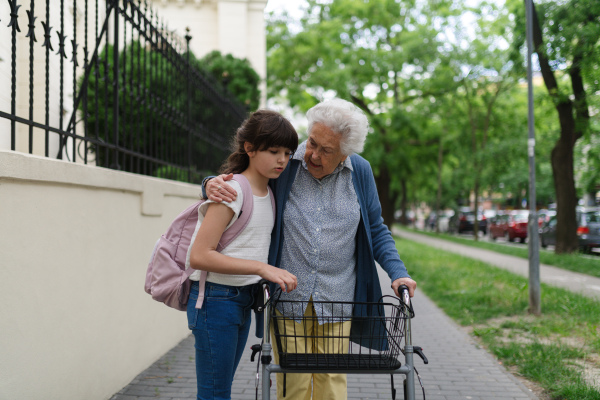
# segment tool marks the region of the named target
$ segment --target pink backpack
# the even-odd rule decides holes
[[[202,200],[190,206],[175,218],[165,233],[159,239],[155,245],[147,270],[145,282],[145,290],[155,300],[162,302],[168,306],[182,311],[186,311],[191,284],[189,277],[195,270],[191,268],[186,269],[186,258],[198,220],[198,207],[207,200]],[[233,179],[240,184],[243,194],[243,204],[238,218],[222,235],[217,250],[221,251],[233,241],[247,226],[253,211],[253,196],[249,182],[243,175],[235,174]],[[199,285],[199,294],[196,307],[201,309],[204,297],[204,289],[207,272],[202,270]],[[275,210],[274,197],[269,187],[274,214]]]

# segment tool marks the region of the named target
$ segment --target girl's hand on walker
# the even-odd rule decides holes
[[[297,287],[297,280],[296,276],[292,274],[285,270],[266,264],[265,263],[265,267],[259,274],[261,277],[280,286],[283,292],[290,292]]]

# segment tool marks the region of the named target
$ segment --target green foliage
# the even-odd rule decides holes
[[[491,2],[483,2],[480,7],[466,8],[455,2],[437,1],[420,2],[383,0],[364,2],[336,0],[331,2],[309,1],[304,15],[297,22],[284,15],[271,15],[268,25],[268,84],[270,96],[286,100],[297,112],[303,112],[321,100],[334,96],[350,100],[368,113],[372,128],[363,155],[370,161],[377,177],[384,170],[391,171],[389,185],[394,196],[389,201],[399,208],[401,194],[414,204],[425,202],[432,206],[436,203],[439,149],[442,149],[440,207],[454,207],[459,204],[467,204],[477,178],[481,194],[502,191],[513,194],[528,188],[527,131],[527,115],[526,90],[517,84],[522,72],[521,64],[513,61],[505,39],[510,32],[510,13]],[[543,143],[537,148],[540,153],[537,169],[540,191],[539,200],[545,204],[554,201],[554,188],[551,178],[549,147]],[[551,115],[537,120],[540,126],[549,127]],[[465,19],[479,21],[474,29],[466,26]]]
[[[214,50],[195,62],[196,66],[208,74],[221,83],[237,98],[239,102],[245,106],[247,110],[255,110],[259,107],[260,99],[260,91],[259,89],[260,77],[251,66],[247,59],[239,59],[230,54],[222,55],[220,51]]]
[[[120,75],[129,79],[120,81],[121,86],[118,97],[119,106],[118,119],[118,135],[115,129],[115,118],[113,110],[115,106],[114,86],[106,82],[114,82],[114,46],[107,45],[100,54],[98,64],[92,64],[87,85],[87,97],[80,104],[80,110],[86,114],[86,136],[104,143],[115,144],[121,148],[128,149],[155,157],[173,160],[178,155],[165,151],[168,138],[178,144],[172,148],[185,145],[187,137],[181,135],[186,99],[182,94],[186,94],[184,81],[170,69],[165,57],[159,52],[146,50],[137,42],[133,42],[128,50],[119,54]],[[130,172],[141,173],[144,169],[144,165],[138,162],[132,163],[102,146],[94,146],[97,164],[113,168],[117,167]],[[173,93],[168,102],[153,94]],[[166,114],[173,119],[170,124],[165,121]],[[170,80],[161,79],[166,75],[170,75],[174,78]],[[130,85],[132,81],[139,82],[139,86]],[[79,87],[84,82],[81,77]],[[160,103],[166,103],[163,108]]]
[[[106,46],[100,54],[98,64],[92,64],[88,80],[80,79],[79,86],[87,83],[87,96],[78,106],[85,116],[86,136],[95,144],[91,146],[98,165],[132,172],[197,183],[201,180],[200,173],[215,172],[228,154],[229,139],[243,118],[233,108],[241,109],[235,98],[230,98],[231,106],[222,104],[215,99],[220,96],[227,99],[229,95],[223,92],[219,81],[206,78],[207,71],[230,77],[229,90],[249,108],[257,108],[260,94],[258,88],[259,78],[246,60],[241,60],[215,52],[198,61],[190,52],[189,57],[192,68],[187,68],[186,55],[176,55],[150,48],[134,41],[119,53],[118,136],[114,118],[114,85],[107,83],[114,82],[114,46]],[[127,154],[127,150],[143,154],[145,158]],[[208,91],[206,82],[213,87]],[[116,145],[116,149],[104,145]]]
[[[600,4],[597,0],[535,1],[535,8],[541,31],[543,45],[534,50],[548,60],[549,67],[544,82],[547,88],[545,95],[556,109],[552,114],[556,122],[550,123],[557,132],[552,136],[556,149],[567,148],[573,143],[577,143],[573,153],[575,169],[575,182],[578,198],[587,193],[593,193],[600,189],[599,159],[600,151],[600,122],[597,110],[599,105],[600,73],[598,66],[600,58]],[[522,54],[525,54],[526,18],[522,0],[508,0],[507,7],[513,12],[512,37],[512,60],[524,67]],[[569,191],[561,186],[570,182],[556,181],[558,193]],[[551,76],[556,80],[556,89],[552,84]],[[554,168],[563,168],[557,164]],[[557,118],[557,111],[562,112]],[[561,205],[559,201],[559,213]]]
[[[593,198],[595,193],[600,190],[600,134],[594,134],[585,137],[577,143],[575,154],[577,155],[575,163],[577,185],[580,190],[580,197],[584,194],[590,194]],[[595,125],[591,130],[596,132],[600,131]]]
[[[155,176],[159,178],[169,179],[177,181],[197,184],[201,184],[205,176],[211,175],[212,171],[205,171],[200,173],[193,169],[189,172],[188,169],[172,166],[162,166],[157,168],[155,172]]]
[[[285,17],[270,19],[268,26],[268,85],[271,96],[284,96],[297,111],[303,112],[321,100],[334,96],[352,101],[369,115],[372,128],[363,155],[370,160],[376,175],[391,170],[391,182],[384,182],[397,194],[407,178],[411,192],[433,185],[421,185],[421,171],[433,171],[437,161],[434,144],[439,138],[427,130],[429,114],[426,105],[430,100],[428,92],[450,92],[455,85],[439,50],[442,46],[438,39],[440,23],[444,17],[456,13],[449,2],[422,3],[411,0],[400,1],[386,0],[363,2],[339,0],[324,4],[314,0],[308,2],[306,13],[297,24],[289,24]],[[381,198],[382,202],[394,202],[393,198]],[[439,77],[450,78],[442,83]],[[421,100],[423,104],[412,103]]]

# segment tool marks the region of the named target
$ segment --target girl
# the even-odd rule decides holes
[[[250,221],[244,230],[221,253],[216,250],[223,233],[239,216],[243,200],[243,193],[239,184],[234,181],[232,186],[238,190],[237,199],[229,203],[204,202],[199,208],[199,227],[190,247],[189,260],[191,268],[208,272],[206,279],[203,306],[199,309],[195,308],[199,290],[200,271],[195,271],[190,277],[192,284],[187,308],[188,324],[195,337],[197,382],[198,390],[197,399],[230,399],[232,381],[246,343],[251,321],[251,309],[253,302],[253,286],[263,278],[279,285],[285,291],[296,289],[297,281],[295,276],[286,271],[266,264],[274,221],[268,181],[279,177],[287,165],[291,154],[298,147],[298,136],[291,123],[277,112],[266,110],[258,110],[245,120],[237,131],[234,141],[234,150],[221,168],[223,174],[241,173],[249,182],[252,189],[254,205]]]

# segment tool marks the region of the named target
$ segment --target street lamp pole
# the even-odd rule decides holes
[[[538,220],[536,204],[536,185],[535,162],[535,142],[534,119],[532,70],[533,36],[533,0],[525,0],[526,12],[527,64],[528,96],[528,149],[529,171],[529,208],[530,210],[528,224],[529,250],[529,312],[536,315],[541,315],[541,310],[540,269],[539,266],[539,243]]]

